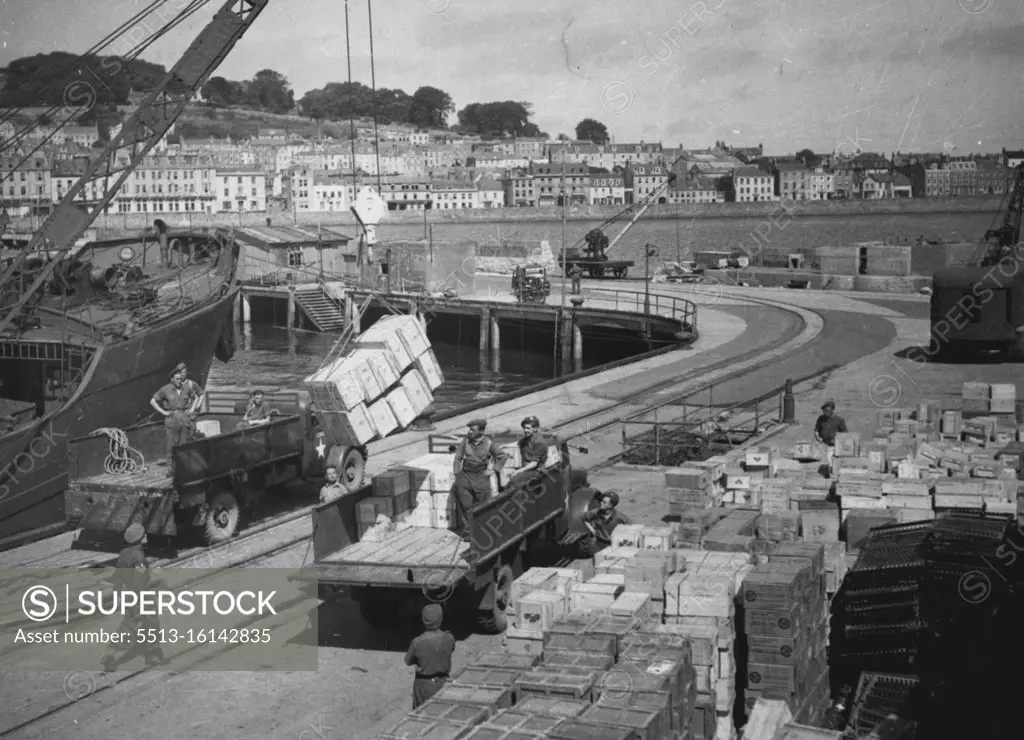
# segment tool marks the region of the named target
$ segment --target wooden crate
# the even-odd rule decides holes
[[[544,634],[544,646],[545,654],[548,650],[578,652],[610,656],[614,659],[618,653],[618,638],[613,635],[561,634],[552,629]]]
[[[521,674],[515,682],[516,695],[520,697],[537,696],[544,696],[575,700],[580,700],[592,703],[594,690],[597,683],[596,673],[589,676],[575,676],[562,673],[546,672],[542,668]]]
[[[507,627],[505,635],[506,648],[510,654],[518,656],[541,656],[544,648],[543,641],[543,633]]]
[[[545,715],[535,715],[517,706],[510,709],[501,711],[493,716],[485,723],[484,727],[532,733],[537,733],[543,736],[561,722],[562,718]]]
[[[619,596],[609,609],[610,614],[614,616],[648,618],[652,617],[652,603],[650,594],[626,591]]]
[[[535,591],[520,600],[516,605],[516,626],[522,629],[541,631],[549,629],[552,624],[566,616],[567,612],[568,601],[564,595],[551,591]]]
[[[603,706],[641,708],[651,711],[656,711],[662,714],[664,725],[670,729],[676,729],[676,714],[672,696],[669,692],[659,691],[646,691],[634,690],[626,692],[603,692],[597,702],[597,706]]]
[[[433,698],[442,701],[454,703],[480,705],[494,710],[507,708],[513,705],[513,691],[508,688],[496,688],[448,683],[447,682]]]
[[[579,717],[590,705],[582,701],[568,700],[545,696],[528,696],[520,700],[516,705],[516,709],[537,716],[548,716],[564,720]]]
[[[791,723],[784,726],[779,733],[776,734],[774,740],[841,740],[843,734],[839,731],[828,730]]]
[[[603,610],[609,608],[623,591],[622,587],[611,584],[605,584],[589,582],[588,583],[578,584],[572,589],[570,597],[570,609],[575,612],[591,612]]]
[[[566,720],[548,733],[549,740],[636,740],[638,734],[631,728],[606,726],[578,720]]]
[[[517,678],[521,675],[522,671],[513,669],[503,669],[499,668],[467,666],[452,676],[451,684],[469,686],[477,686],[491,688],[512,688]]]
[[[758,635],[747,635],[748,649],[748,662],[783,665],[797,665],[804,657],[807,637],[803,635],[792,637],[769,637]]]
[[[762,635],[770,637],[792,637],[800,634],[802,627],[802,605],[793,605],[792,607],[774,610],[762,610],[748,609],[744,610],[744,630],[746,635]]]
[[[541,662],[541,654],[522,655],[505,652],[486,652],[479,655],[473,662],[473,667],[484,667],[523,671],[531,669]]]
[[[598,704],[590,708],[581,716],[581,720],[614,727],[627,727],[638,731],[638,740],[661,740],[669,729],[661,712],[642,708],[623,707],[603,705]]]
[[[469,736],[473,729],[473,725],[451,723],[422,717],[408,716],[391,729],[382,733],[382,739],[387,740],[405,740],[411,737],[433,740],[460,740]]]
[[[431,699],[412,712],[409,716],[416,716],[434,720],[442,720],[456,724],[474,725],[481,724],[493,714],[492,710],[484,706]]]
[[[798,689],[800,674],[800,667],[791,665],[777,665],[761,663],[748,662],[746,677],[746,685],[751,688],[759,689],[766,693],[774,692],[793,693]]]
[[[603,671],[609,670],[615,663],[614,658],[610,655],[602,653],[594,654],[582,652],[554,650],[549,649],[544,652],[543,666],[548,667],[582,667],[590,670]]]
[[[465,740],[544,740],[545,735],[542,733],[496,727],[482,726],[474,728],[465,736]]]
[[[511,603],[516,603],[533,592],[539,590],[553,590],[554,580],[556,574],[554,568],[531,568],[513,581],[511,588]]]
[[[795,605],[799,596],[797,580],[793,574],[756,569],[748,574],[743,584],[742,601],[748,610],[769,610],[786,609]]]

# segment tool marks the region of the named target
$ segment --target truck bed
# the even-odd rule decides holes
[[[149,464],[142,470],[126,474],[111,473],[105,472],[72,481],[72,488],[94,492],[104,492],[115,493],[130,489],[134,491],[153,493],[161,493],[174,487],[169,466],[166,461],[157,461]]]
[[[413,527],[397,532],[382,542],[360,542],[352,544],[328,555],[314,565],[319,581],[340,585],[417,586],[443,577],[450,572],[457,575],[472,570],[464,557],[471,547],[457,534],[448,530],[423,527]]]

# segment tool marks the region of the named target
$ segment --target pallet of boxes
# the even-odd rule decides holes
[[[433,392],[444,383],[443,374],[421,324],[415,316],[397,315],[381,318],[347,347],[345,353],[305,379],[314,406],[330,439],[337,445],[362,446],[407,428],[433,403]],[[389,488],[386,480],[381,480],[381,489],[359,509],[360,536],[387,520],[392,523],[412,518],[417,494],[395,474],[398,483]]]

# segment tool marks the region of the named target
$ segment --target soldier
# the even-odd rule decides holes
[[[581,281],[582,271],[578,264],[573,263],[568,273],[571,280],[571,293],[574,295],[581,295]]]
[[[835,401],[828,400],[821,407],[822,412],[816,421],[814,432],[815,440],[825,445],[826,455],[825,463],[831,463],[833,458],[835,442],[837,434],[847,432],[846,422],[843,418],[835,414]]]
[[[468,435],[458,445],[455,452],[453,467],[455,478],[453,490],[462,520],[461,525],[466,526],[466,514],[472,507],[488,498],[492,492],[490,474],[501,470],[507,457],[493,442],[491,438],[485,435],[486,419],[473,419],[468,424]]]
[[[425,630],[423,634],[413,639],[405,657],[405,665],[416,666],[416,671],[413,688],[413,709],[416,709],[440,691],[450,675],[452,658],[456,645],[454,637],[451,632],[441,630],[443,615],[442,607],[437,604],[429,604],[423,608],[421,615]]]
[[[523,431],[523,437],[517,442],[520,449],[521,467],[511,473],[508,486],[517,485],[531,482],[540,475],[546,462],[548,453],[548,446],[542,438],[539,419],[533,415],[523,419],[521,426]]]
[[[607,491],[600,495],[599,508],[588,511],[582,517],[583,522],[591,534],[588,542],[582,543],[591,556],[612,544],[612,533],[618,525],[630,524],[630,520],[618,511],[619,495],[613,491]]]
[[[239,426],[241,427],[253,425],[257,425],[268,422],[271,415],[275,412],[264,405],[264,391],[256,389],[251,393],[248,405],[242,421]]]
[[[153,667],[164,663],[164,657],[160,643],[147,639],[150,630],[160,630],[158,617],[141,615],[136,608],[125,612],[119,631],[128,633],[132,638],[129,644],[112,643],[103,658],[103,669],[109,673],[115,671],[119,663],[118,654],[126,651],[120,658],[127,659],[137,654],[145,655],[146,667]],[[116,592],[148,590],[157,585],[153,580],[143,548],[148,541],[145,530],[141,524],[133,523],[125,530],[124,537],[127,546],[121,551],[117,560],[113,580],[104,582]]]
[[[170,383],[160,388],[151,399],[150,403],[153,409],[165,417],[169,464],[173,471],[173,447],[189,440],[195,428],[195,416],[205,394],[204,389],[194,382],[186,378],[187,370],[184,363],[179,363],[170,374]]]
[[[346,489],[340,481],[338,469],[334,466],[328,466],[325,470],[325,485],[321,488],[320,495],[320,504],[330,503],[340,498],[346,493]]]

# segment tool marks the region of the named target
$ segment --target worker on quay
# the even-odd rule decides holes
[[[416,671],[413,686],[413,709],[415,710],[440,691],[450,675],[452,658],[456,645],[454,637],[450,631],[442,631],[443,611],[439,604],[429,604],[423,608],[421,615],[425,630],[423,634],[413,639],[405,657],[405,665],[416,666]]]
[[[619,502],[619,495],[613,491],[608,491],[600,494],[598,508],[587,511],[582,517],[582,521],[590,532],[590,537],[581,542],[581,548],[590,556],[612,544],[612,534],[615,528],[621,525],[627,525],[632,522],[617,509]]]
[[[187,367],[183,362],[178,364],[170,374],[169,383],[158,390],[151,399],[150,404],[153,409],[165,417],[165,422],[168,450],[168,462],[173,472],[173,447],[191,439],[194,433],[196,415],[205,394],[204,389],[194,382],[187,379]]]
[[[102,660],[103,669],[109,673],[114,672],[119,664],[139,654],[144,655],[147,668],[161,665],[165,660],[160,642],[156,638],[160,628],[159,618],[154,615],[141,615],[137,607],[125,612],[119,631],[128,633],[133,639],[127,643],[111,643]],[[103,585],[111,588],[116,592],[136,592],[158,588],[164,584],[153,579],[143,550],[148,541],[145,529],[138,523],[133,523],[125,530],[124,537],[126,547],[122,549],[116,562],[113,580],[103,580]],[[140,629],[144,638],[152,636],[153,640],[138,638]]]
[[[837,434],[848,432],[846,423],[843,418],[835,414],[836,403],[829,399],[821,407],[822,412],[817,419],[814,430],[814,436],[815,440],[825,445],[826,451],[826,457],[825,462],[831,464],[834,454],[834,448]]]
[[[257,389],[252,392],[244,415],[239,427],[254,426],[269,422],[270,418],[274,411],[264,405],[264,394],[262,390]]]
[[[508,487],[524,485],[529,485],[541,475],[548,456],[548,447],[540,431],[540,423],[538,418],[534,416],[523,418],[521,426],[523,435],[518,444],[520,451],[521,467],[511,473],[509,477]]]
[[[506,461],[507,457],[486,433],[486,419],[472,419],[468,424],[468,434],[456,447],[453,464],[455,479],[452,491],[455,495],[456,503],[461,520],[460,524],[464,529],[468,519],[467,514],[474,506],[488,499],[492,494],[491,474],[499,474]]]
[[[325,468],[325,483],[320,490],[319,499],[321,504],[325,504],[333,502],[340,498],[347,492],[341,481],[337,467],[332,465]]]
[[[571,295],[581,295],[581,283],[582,271],[578,264],[574,263],[573,264],[568,273],[571,280]]]

